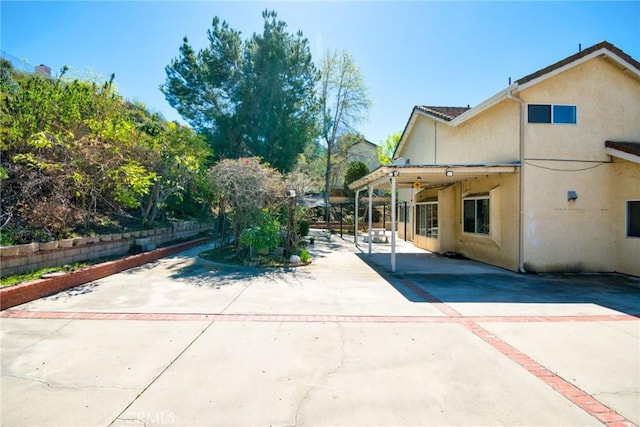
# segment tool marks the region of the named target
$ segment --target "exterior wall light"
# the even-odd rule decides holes
[[[453,170],[448,168],[447,170],[446,168],[445,175],[448,177],[452,177],[454,175],[454,171]]]
[[[567,194],[568,201],[575,201],[578,197],[577,192],[573,190],[569,190]]]

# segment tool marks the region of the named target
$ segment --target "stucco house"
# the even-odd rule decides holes
[[[609,42],[601,42],[520,79],[473,108],[456,107],[414,106],[390,166],[382,166],[350,186],[357,191],[390,186],[398,189],[397,229],[401,238],[407,222],[407,237],[417,246],[438,253],[455,252],[470,258],[515,271],[530,272],[617,272],[640,276],[640,63]]]

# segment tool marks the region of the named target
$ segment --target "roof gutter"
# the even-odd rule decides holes
[[[514,95],[518,88],[517,84],[511,86],[507,92],[506,98],[519,103],[520,108],[519,121],[519,159],[520,163],[519,178],[519,232],[518,255],[518,271],[521,273],[526,273],[524,265],[524,179],[524,170],[525,126],[525,114],[526,104],[518,95]]]

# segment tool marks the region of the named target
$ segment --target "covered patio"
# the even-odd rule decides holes
[[[396,213],[398,189],[413,189],[417,191],[432,188],[444,188],[459,182],[479,179],[495,175],[517,173],[519,165],[515,164],[505,165],[395,165],[383,166],[375,170],[368,175],[352,183],[349,187],[356,192],[355,203],[357,212],[360,193],[364,191],[368,192],[369,223],[368,228],[368,254],[372,253],[372,240],[373,230],[371,216],[373,207],[372,200],[373,191],[377,188],[391,190],[391,248],[390,257],[391,271],[396,272],[396,234],[397,222]],[[354,236],[354,243],[358,246],[358,225],[356,216]]]

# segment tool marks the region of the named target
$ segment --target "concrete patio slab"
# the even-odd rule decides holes
[[[177,323],[171,322],[93,321],[10,319],[2,318],[0,322],[2,380],[1,385],[1,425],[6,426],[76,426],[107,425],[140,393],[197,337],[204,327],[202,322]]]
[[[597,322],[588,324],[567,322],[563,324],[541,323],[517,325],[508,323],[493,324],[485,323],[482,326],[540,362],[551,370],[597,398],[605,404],[617,408],[618,412],[640,426],[640,349],[627,346],[631,342],[640,342],[640,323],[636,321],[629,322],[603,323]]]
[[[577,426],[600,425],[595,420],[562,397],[457,325],[404,325],[272,323],[217,323],[212,326],[154,385],[119,417],[121,421],[139,418],[141,414],[153,414],[159,408],[173,415],[177,424],[221,426],[244,425],[321,425],[344,426],[401,425],[573,425]]]
[[[581,425],[629,426],[638,423],[640,339],[640,291],[634,279],[611,275],[575,276],[524,276],[463,260],[446,260],[407,246],[403,265],[408,271],[395,273],[371,260],[389,248],[379,244],[371,258],[349,240],[316,232],[316,244],[310,247],[315,260],[310,266],[283,271],[223,269],[196,256],[211,245],[200,247],[49,297],[0,312],[0,423],[4,426],[128,425],[235,426],[272,425]]]

